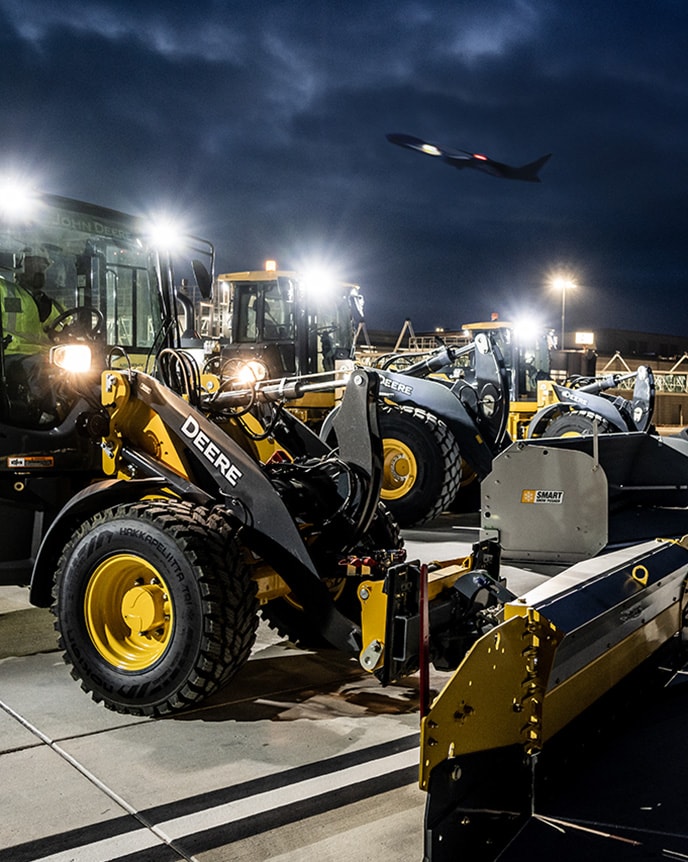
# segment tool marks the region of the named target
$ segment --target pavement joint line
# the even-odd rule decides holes
[[[51,741],[55,744],[94,737],[112,732],[114,729],[118,730],[135,728],[145,724],[144,720],[143,721],[133,722],[118,724],[114,727],[104,727],[99,729],[87,730],[80,733],[69,734],[59,737]],[[0,709],[4,709],[11,717],[16,718],[9,707],[0,700]],[[34,746],[28,745],[19,745],[15,748],[10,749],[11,752],[16,751],[22,751]],[[156,719],[151,718],[146,721],[156,721]],[[6,752],[0,752],[0,757],[1,755]],[[28,726],[27,729],[32,730]]]
[[[363,786],[383,775],[399,774],[418,765],[418,746],[414,745],[407,749],[356,763],[278,786],[236,797],[232,800],[177,816],[158,819],[154,827],[154,812],[150,809],[147,823],[144,815],[132,815],[144,828],[129,831],[69,847],[38,857],[32,856],[32,862],[106,862],[124,855],[128,858],[154,846],[151,842],[156,838],[189,862],[199,862],[196,856],[178,846],[185,841],[219,829],[228,829],[243,822],[254,822],[256,816],[290,810],[301,804],[329,798],[341,791]],[[33,728],[10,708],[8,712],[41,739],[51,744],[45,734]],[[92,781],[91,774],[58,747],[56,751]],[[102,788],[102,783],[96,779],[93,783]],[[408,737],[402,736],[396,741],[404,742]]]
[[[0,699],[0,706],[6,713],[39,739],[66,762],[128,814],[138,821],[145,829],[155,835],[158,840],[166,844],[188,862],[197,862],[194,857],[190,856],[182,851],[160,831],[156,825],[148,823],[139,813],[139,812],[122,797],[58,744],[27,719]]]

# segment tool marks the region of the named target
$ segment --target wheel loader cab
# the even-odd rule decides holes
[[[209,318],[204,328],[221,346],[223,360],[259,360],[265,365],[269,378],[278,378],[285,375],[322,373],[334,371],[338,361],[351,359],[354,341],[354,324],[359,322],[360,314],[353,300],[363,303],[357,286],[343,283],[334,285],[308,278],[297,272],[268,270],[229,273],[218,277]]]
[[[93,205],[53,195],[10,195],[3,187],[0,198],[0,512],[7,534],[13,537],[0,548],[0,583],[25,583],[45,530],[64,503],[98,475],[101,456],[100,443],[106,421],[100,401],[100,373],[110,364],[152,370],[159,349],[179,345],[179,330],[169,322],[177,320],[172,267],[168,255],[163,259],[150,240],[144,220]]]
[[[252,280],[233,284],[234,298],[230,339],[243,357],[260,360],[268,369],[268,376],[275,377],[294,373],[297,363],[295,341],[296,317],[294,281],[286,275],[264,281]]]
[[[479,323],[464,324],[463,330],[473,338],[480,332],[489,333],[502,355],[509,375],[510,387],[510,399],[512,403],[521,401],[532,402],[537,401],[538,382],[550,378],[550,352],[554,344],[548,331],[505,321],[492,321]]]

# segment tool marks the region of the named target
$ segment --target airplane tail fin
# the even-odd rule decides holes
[[[512,178],[517,179],[534,182],[542,182],[538,174],[551,157],[551,152],[541,157],[530,163],[517,168],[512,169],[513,171]]]

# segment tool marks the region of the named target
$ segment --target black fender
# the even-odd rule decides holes
[[[561,403],[576,409],[590,411],[603,418],[617,431],[624,432],[630,430],[626,422],[618,409],[608,397],[585,392],[581,390],[573,389],[554,384],[553,388]]]
[[[33,605],[40,607],[49,607],[52,601],[52,590],[54,573],[66,541],[80,524],[98,512],[120,504],[134,502],[147,495],[170,496],[163,490],[170,487],[163,477],[139,479],[110,479],[97,482],[86,487],[74,495],[58,513],[44,536],[35,560],[30,585],[30,600]]]
[[[526,432],[526,438],[528,439],[541,436],[542,431],[556,415],[560,415],[564,412],[570,412],[570,408],[564,406],[559,402],[542,407],[534,414],[529,423]]]
[[[413,378],[400,373],[386,371],[380,373],[380,395],[383,399],[401,405],[417,407],[436,416],[444,422],[452,432],[458,444],[462,457],[482,480],[490,471],[493,457],[497,454],[483,437],[475,421],[457,395],[444,385],[431,379]]]
[[[529,422],[526,434],[526,439],[541,437],[547,426],[553,419],[565,414],[583,411],[598,412],[592,407],[586,408],[582,406],[561,402],[556,402],[537,411]],[[610,413],[609,409],[602,418],[608,420],[615,431],[624,432],[630,430],[621,422],[617,411],[613,409],[615,419],[610,418]]]
[[[567,398],[542,408],[535,413],[528,426],[526,437],[531,438],[540,436],[549,422],[558,415],[569,412],[588,411],[596,414],[605,419],[616,432],[627,432],[629,429],[615,406],[609,400],[602,397],[588,394],[583,394],[574,400]],[[568,390],[555,385],[554,390],[560,395],[559,389],[565,392],[576,392],[576,390]]]
[[[642,431],[648,430],[653,418],[656,394],[654,374],[650,366],[638,366],[637,375],[635,380],[633,394],[629,404],[629,420],[633,426],[631,430]]]

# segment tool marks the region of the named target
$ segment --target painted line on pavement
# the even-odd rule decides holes
[[[142,811],[138,811],[59,746],[11,709],[0,703],[12,715],[123,809],[128,815],[0,850],[0,862],[140,862],[143,851],[147,862],[170,862],[174,859],[197,862],[194,855],[311,816],[414,783],[417,778],[419,753],[417,733],[320,761],[293,768]]]

